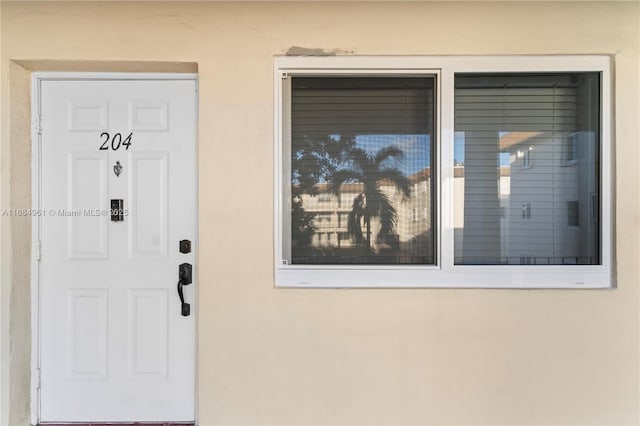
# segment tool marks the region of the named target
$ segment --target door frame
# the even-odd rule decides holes
[[[31,217],[31,259],[30,263],[31,279],[31,381],[30,421],[32,425],[38,425],[40,421],[41,396],[40,392],[41,364],[40,337],[41,311],[40,297],[41,275],[41,217],[38,213],[42,207],[42,172],[41,145],[42,141],[41,116],[42,97],[41,90],[43,81],[76,81],[161,80],[194,80],[196,85],[195,110],[194,124],[196,128],[195,152],[196,164],[194,164],[195,178],[195,232],[193,244],[196,264],[198,263],[199,221],[199,197],[198,144],[199,98],[198,73],[103,72],[32,72],[31,83],[31,205],[32,212]],[[195,322],[194,375],[194,405],[195,421],[197,425],[198,410],[198,319],[196,314]],[[195,304],[198,305],[198,286],[195,284]],[[194,283],[199,280],[194,276]]]

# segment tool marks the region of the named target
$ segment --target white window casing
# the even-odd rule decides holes
[[[606,55],[536,56],[386,56],[276,57],[274,65],[275,213],[275,249],[274,253],[275,283],[277,287],[322,288],[610,288],[615,286],[613,238],[612,119],[612,58]],[[456,74],[497,73],[553,73],[594,72],[600,74],[599,178],[600,214],[599,264],[587,265],[463,265],[454,263],[454,91]],[[291,76],[393,76],[435,76],[435,113],[434,156],[431,160],[435,183],[433,196],[434,202],[435,265],[291,264],[290,188],[291,184]],[[334,240],[341,241],[337,233]]]

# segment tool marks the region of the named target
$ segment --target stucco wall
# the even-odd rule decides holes
[[[100,61],[109,61],[104,70],[120,69],[133,61],[197,63],[200,80],[199,168],[200,212],[198,341],[199,423],[206,424],[639,424],[639,167],[639,39],[640,8],[638,2],[366,3],[268,3],[1,2],[2,207],[24,205],[31,170],[23,164],[31,140],[20,116],[25,104],[8,98],[10,86],[25,100],[29,93],[9,77],[23,73],[17,68],[10,74],[11,60],[18,60],[25,68],[100,69]],[[594,53],[615,55],[615,92],[617,289],[609,291],[403,290],[290,290],[273,288],[273,57],[287,52],[293,45],[360,54],[545,54]],[[21,257],[30,251],[19,241],[24,224],[2,218],[2,424],[27,422],[28,374],[19,353],[28,353],[28,262]]]

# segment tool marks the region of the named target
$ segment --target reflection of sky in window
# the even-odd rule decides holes
[[[454,164],[459,165],[464,164],[465,154],[465,133],[457,130],[454,134]],[[498,152],[498,160],[500,166],[510,166],[510,152]],[[500,138],[510,132],[498,132],[498,137]]]
[[[402,170],[405,175],[410,175],[431,166],[430,165],[430,135],[426,134],[419,134],[407,135],[399,134],[397,135],[359,135],[355,137],[356,146],[364,150],[369,154],[373,155],[382,148],[389,146],[396,146],[404,152],[405,156],[403,160],[395,166]]]
[[[498,153],[499,161],[500,166],[510,166],[510,153],[508,152],[503,151]],[[498,133],[498,137],[501,138],[511,132],[503,131],[499,131]]]
[[[462,164],[464,161],[464,145],[465,141],[464,136],[464,132],[455,131],[454,134],[454,164]]]

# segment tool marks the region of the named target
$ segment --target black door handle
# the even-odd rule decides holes
[[[185,302],[183,292],[183,286],[188,285],[192,283],[192,265],[188,263],[184,263],[179,265],[179,277],[177,287],[177,289],[181,304],[181,312],[182,316],[190,316],[190,304]]]

